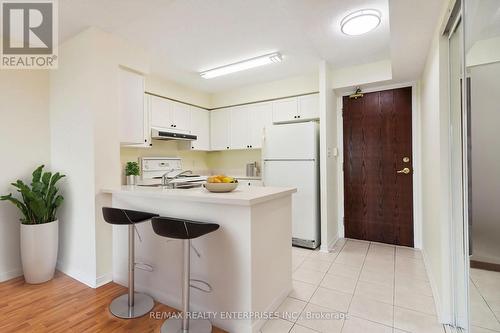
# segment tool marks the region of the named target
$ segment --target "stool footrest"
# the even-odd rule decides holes
[[[196,279],[190,279],[190,287],[206,293],[211,293],[213,290],[212,286],[207,282],[202,280]],[[193,282],[198,283],[203,285],[206,286],[206,289],[204,289],[194,284],[191,283]]]
[[[140,262],[135,262],[135,268],[145,271],[152,272],[154,271],[154,267],[151,265],[146,263]]]

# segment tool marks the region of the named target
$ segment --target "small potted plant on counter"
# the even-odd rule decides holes
[[[36,284],[45,282],[52,279],[55,271],[58,251],[58,221],[56,213],[63,201],[63,196],[59,195],[56,183],[65,176],[59,173],[43,172],[44,165],[40,165],[32,174],[32,181],[30,186],[19,180],[12,184],[20,194],[20,199],[16,198],[11,194],[0,196],[0,200],[12,202],[22,213],[20,235],[21,257],[24,276],[27,283]]]
[[[127,162],[125,167],[126,183],[128,185],[135,185],[136,183],[136,177],[139,176],[139,164],[136,162]]]

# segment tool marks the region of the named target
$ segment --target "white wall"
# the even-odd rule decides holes
[[[339,175],[337,168],[337,157],[333,155],[333,150],[338,148],[337,141],[337,111],[336,98],[333,89],[333,82],[334,78],[331,70],[326,61],[322,61],[319,66],[319,70],[320,128],[320,178],[321,200],[321,251],[328,251],[333,245],[338,238],[338,202],[337,183]]]
[[[118,81],[119,65],[124,66],[145,74],[149,71],[145,55],[141,50],[130,47],[125,41],[91,27],[60,46],[60,57],[59,68],[51,72],[51,122],[52,162],[54,167],[68,175],[68,185],[65,189],[67,200],[61,212],[60,251],[58,262],[58,268],[67,274],[93,287],[110,280],[112,267],[111,226],[103,221],[101,210],[102,206],[110,204],[110,197],[100,193],[101,189],[120,185],[120,123],[115,120],[120,118],[118,103]]]
[[[386,82],[392,79],[392,68],[390,60],[384,60],[382,61],[336,69],[332,70],[332,80],[331,84],[333,89],[337,89],[346,87],[357,86],[376,83]]]
[[[450,209],[450,191],[449,130],[450,122],[449,118],[448,87],[448,54],[447,39],[442,37],[438,27],[435,34],[420,83],[421,134],[422,182],[422,248],[437,307],[438,317],[441,322],[451,322],[451,316],[451,247],[450,238],[451,232]]]
[[[468,67],[473,66],[492,63],[500,61],[500,37],[496,37],[488,39],[479,40],[472,45],[471,49],[467,52],[466,59],[467,65]]]
[[[212,108],[217,108],[244,103],[260,101],[270,99],[286,97],[314,92],[318,92],[319,88],[318,73],[313,73],[315,74],[293,77],[276,81],[241,87],[226,91],[212,94],[211,99]]]
[[[14,193],[14,188],[9,184],[18,179],[28,182],[31,180],[31,173],[38,165],[45,164],[49,168],[50,152],[49,110],[49,79],[48,72],[43,70],[1,70],[0,75],[0,113],[1,117],[0,126],[0,156],[2,156],[2,165],[0,175],[0,195]],[[17,276],[22,275],[19,248],[19,219],[21,215],[13,205],[7,202],[0,202],[0,282]]]
[[[196,90],[165,79],[150,75],[146,77],[146,91],[159,95],[187,103],[193,104],[208,109],[212,107],[212,94]]]
[[[500,156],[498,152],[500,141],[498,134],[498,124],[500,124],[500,108],[494,92],[500,92],[500,62],[478,66],[470,68],[471,88],[471,137],[472,151],[471,155],[472,189],[472,255],[471,259],[486,262],[500,264],[500,244],[497,239],[500,234],[500,207],[497,202],[500,195],[500,178],[497,173],[500,168]]]

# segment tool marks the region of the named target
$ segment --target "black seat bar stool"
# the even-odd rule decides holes
[[[183,240],[183,255],[182,290],[182,318],[170,318],[165,321],[161,328],[161,333],[212,333],[212,325],[210,321],[205,319],[189,319],[189,312],[190,290],[190,257],[191,239],[197,238],[212,232],[219,228],[219,224],[201,222],[165,217],[154,217],[152,220],[153,229],[155,233],[163,237],[178,239]]]
[[[104,220],[109,223],[115,225],[128,225],[128,250],[129,254],[128,265],[128,293],[115,298],[111,303],[109,307],[111,313],[117,317],[126,319],[139,317],[144,315],[152,310],[154,306],[154,301],[151,296],[144,294],[135,292],[134,283],[135,261],[135,238],[134,232],[135,224],[147,221],[159,214],[114,208],[104,207],[102,209]]]

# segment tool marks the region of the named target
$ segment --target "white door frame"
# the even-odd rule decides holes
[[[414,248],[422,249],[422,220],[421,191],[421,127],[420,110],[418,102],[419,86],[416,81],[371,87],[363,90],[364,93],[374,92],[407,87],[412,87],[412,138],[413,194],[413,216]],[[337,98],[337,125],[339,158],[337,159],[339,172],[338,175],[338,205],[339,219],[338,223],[339,237],[345,237],[344,222],[344,182],[343,159],[344,155],[343,138],[343,118],[342,114],[343,104],[343,97],[350,95],[346,93],[341,93]]]

